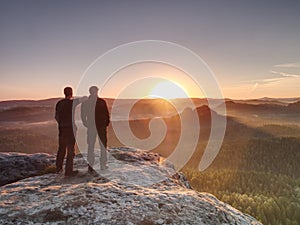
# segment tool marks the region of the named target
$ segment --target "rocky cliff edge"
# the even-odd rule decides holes
[[[171,164],[161,162],[160,157],[156,154],[130,148],[110,148],[109,169],[102,171],[96,169],[98,173],[91,174],[87,173],[87,166],[84,155],[75,156],[75,168],[79,169],[79,176],[65,179],[63,175],[48,174],[28,178],[0,187],[0,224],[116,224],[120,225],[139,224],[143,225],[166,224],[246,224],[260,224],[257,220],[216,199],[213,195],[206,193],[200,193],[192,190],[184,175],[175,171]],[[49,155],[49,161],[53,160],[53,156]]]

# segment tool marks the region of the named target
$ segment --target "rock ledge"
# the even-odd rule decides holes
[[[101,171],[97,174],[91,175],[86,172],[86,164],[83,156],[77,157],[75,166],[80,169],[80,173],[77,177],[65,179],[62,175],[50,174],[28,178],[17,182],[0,187],[0,224],[125,224],[139,224],[143,225],[166,224],[260,224],[257,220],[220,201],[208,193],[199,193],[191,189],[183,174],[175,172],[173,168],[159,164],[159,157],[152,153],[146,153],[139,150],[127,148],[110,149],[111,155],[109,159],[110,168],[106,171]],[[145,182],[138,181],[144,178]],[[156,181],[151,183],[149,180]]]

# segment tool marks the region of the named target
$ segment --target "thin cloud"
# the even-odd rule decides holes
[[[249,93],[250,94],[256,90],[259,85],[259,84],[260,83],[256,82],[251,89]]]
[[[300,68],[300,63],[286,63],[284,64],[279,64],[274,66],[274,67],[287,68]]]
[[[285,79],[284,77],[281,77],[277,78],[270,78],[258,80],[253,81],[259,84],[263,84],[265,85],[277,82]]]
[[[259,79],[249,80],[238,82],[241,83],[254,83],[255,87],[256,86],[259,84],[266,84],[275,82],[285,79],[284,77],[276,77],[278,78],[273,78]]]
[[[300,78],[300,74],[294,74],[277,71],[272,70],[269,72],[276,75],[276,77],[266,78],[249,80],[241,81],[237,83],[248,85],[252,85],[251,89],[251,93],[252,92],[258,88],[258,86],[268,86],[273,85],[279,82],[281,82],[285,80],[290,79]]]
[[[298,74],[293,74],[281,72],[275,71],[270,71],[271,73],[280,75],[284,77],[292,77],[296,78],[300,77],[300,75]]]
[[[253,88],[256,89],[258,85],[268,85],[281,81],[292,78],[300,78],[300,75],[298,74],[293,74],[281,72],[275,71],[269,71],[273,74],[280,75],[279,77],[268,78],[258,79],[244,81],[238,82],[241,83],[245,83],[249,84],[249,83],[253,84]]]

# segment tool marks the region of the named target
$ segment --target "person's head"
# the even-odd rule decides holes
[[[98,90],[99,90],[97,86],[91,86],[89,89],[90,96],[91,95],[98,95]]]
[[[71,87],[66,87],[65,86],[64,91],[65,98],[71,98],[73,95],[73,91]]]

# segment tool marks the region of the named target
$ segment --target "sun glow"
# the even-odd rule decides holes
[[[186,90],[180,85],[172,81],[162,81],[157,84],[150,90],[149,95],[150,98],[163,98],[167,99],[184,98],[189,98],[189,96]]]

